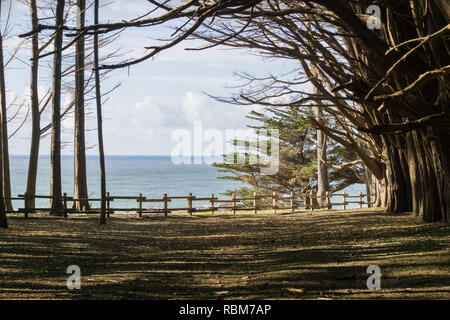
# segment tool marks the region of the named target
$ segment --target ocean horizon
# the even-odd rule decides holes
[[[173,163],[171,155],[109,155],[105,157],[106,170],[107,190],[113,196],[136,196],[141,193],[148,198],[162,198],[165,193],[171,196],[185,196],[190,193],[198,197],[210,197],[212,193],[222,199],[226,199],[224,192],[248,186],[242,182],[218,178],[230,174],[220,172],[211,163],[215,161],[222,161],[222,157],[212,156],[203,156],[204,162],[198,164],[199,156],[183,157],[185,163],[179,164]],[[13,197],[25,193],[26,187],[29,155],[10,155],[11,191]],[[87,155],[86,160],[88,192],[89,198],[100,198],[100,176],[98,155]],[[39,155],[36,195],[50,195],[50,155]],[[62,190],[69,195],[73,195],[73,173],[74,169],[73,160],[73,155],[62,155]],[[366,193],[364,185],[354,185],[346,188],[345,191],[350,194]],[[113,207],[135,207],[137,201],[129,200],[116,200]],[[36,199],[36,207],[48,207],[50,201],[46,199]],[[169,204],[173,207],[181,205],[185,206],[186,200],[179,200],[175,199]],[[15,209],[23,207],[23,201],[15,201],[13,203]],[[342,202],[339,197],[333,197],[332,202]],[[154,203],[153,208],[160,208],[162,204]],[[208,202],[196,204],[207,207]],[[93,207],[98,207],[98,201]]]

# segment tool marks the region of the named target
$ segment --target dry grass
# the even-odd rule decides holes
[[[151,216],[140,219],[133,215],[117,215],[111,218],[106,226],[99,227],[96,217],[76,216],[67,220],[40,215],[26,220],[22,217],[10,217],[10,230],[0,230],[0,299],[330,299],[391,298],[450,299],[450,238],[448,224],[423,224],[414,216],[407,214],[392,216],[376,210],[362,210],[268,215],[169,216],[168,218]],[[81,266],[82,289],[69,291],[66,286],[66,267],[73,264]],[[382,271],[381,290],[371,291],[366,288],[367,267],[372,264],[379,265]]]

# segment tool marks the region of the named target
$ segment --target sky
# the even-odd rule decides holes
[[[103,105],[105,154],[110,155],[170,155],[175,145],[171,135],[178,129],[186,129],[193,133],[195,123],[201,120],[204,130],[213,129],[224,131],[230,129],[244,129],[250,122],[245,116],[253,109],[262,107],[235,106],[219,102],[209,97],[205,93],[216,96],[228,96],[237,89],[229,88],[239,84],[239,79],[235,74],[241,72],[248,72],[259,76],[291,70],[292,64],[283,61],[265,60],[249,52],[218,48],[201,51],[186,51],[185,47],[197,47],[203,45],[199,40],[185,42],[160,54],[154,59],[143,62],[130,68],[114,70],[102,84],[102,90],[107,91],[120,83],[119,87],[109,94]],[[24,107],[19,110],[19,105],[12,105],[8,110],[8,116],[12,117],[17,114],[9,124],[9,133],[14,132],[26,116],[29,103],[29,43],[24,43],[15,60],[9,63],[6,70],[7,99],[10,104],[16,96],[16,104],[24,103]],[[143,47],[154,43],[153,39],[166,34],[170,30],[158,27],[157,29],[131,29],[123,32],[115,42],[100,53],[104,55],[119,48],[125,55],[113,61],[119,62],[125,58],[138,57],[143,51]],[[116,0],[105,7],[101,8],[101,22],[126,20],[134,18],[145,13],[148,6],[146,0]],[[22,32],[29,30],[29,8],[13,0],[9,27],[4,45],[6,60],[21,40],[16,36]],[[31,130],[31,118],[29,114],[25,124],[9,141],[10,154],[18,155],[29,154]],[[97,140],[95,106],[92,100],[87,104],[86,127],[87,155],[97,155]],[[73,138],[74,118],[70,115],[62,121],[63,133],[63,154],[73,154]],[[40,79],[40,91],[41,97],[50,87],[50,73],[51,58],[41,60]],[[41,155],[50,154],[49,135],[41,141]],[[42,115],[42,126],[50,122],[50,107]],[[3,4],[1,26],[3,31],[6,21],[6,10]],[[64,103],[69,103],[70,94],[63,97]],[[88,17],[92,14],[92,10],[87,13]],[[42,23],[52,23],[47,20]]]

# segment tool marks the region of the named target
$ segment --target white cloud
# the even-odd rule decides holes
[[[156,103],[153,97],[148,96],[144,98],[144,100],[136,103],[133,109],[131,119],[134,124],[142,126],[163,126],[167,124],[169,119],[169,114],[165,112],[160,104]]]
[[[64,119],[63,117],[62,124],[63,128],[70,130],[74,130],[74,118],[72,117],[65,117]]]
[[[211,110],[207,110],[207,105],[204,97],[195,94],[191,92],[187,92],[185,96],[182,103],[182,107],[183,115],[186,119],[186,120],[191,122],[198,121],[204,121],[208,122],[214,119],[214,114],[212,108],[209,109]]]

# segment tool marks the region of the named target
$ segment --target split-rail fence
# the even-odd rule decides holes
[[[288,195],[281,195],[275,192],[271,194],[259,194],[254,192],[252,196],[238,198],[234,192],[231,199],[221,200],[213,194],[209,197],[199,197],[193,196],[191,192],[186,196],[169,196],[165,193],[162,198],[150,198],[144,197],[141,193],[136,196],[111,196],[109,192],[106,195],[106,212],[108,217],[117,212],[135,212],[141,217],[146,213],[163,213],[166,217],[169,213],[178,212],[186,212],[192,215],[197,212],[210,212],[212,213],[225,210],[234,214],[239,211],[251,211],[255,214],[263,210],[272,210],[274,214],[278,211],[287,211],[294,212],[300,209],[313,211],[319,209],[325,209],[332,210],[333,206],[341,206],[345,211],[349,204],[358,204],[360,209],[365,205],[370,205],[374,203],[373,198],[376,195],[359,193],[358,195],[350,195],[346,193],[333,193],[327,192],[325,196],[318,196],[312,192],[304,194],[295,194],[292,192]],[[91,198],[85,199],[69,197],[65,192],[60,199],[62,203],[62,208],[27,208],[26,203],[31,199],[44,199],[55,200],[55,197],[50,196],[36,195],[31,196],[26,194],[19,195],[11,200],[22,200],[25,204],[23,208],[20,208],[13,213],[24,213],[26,219],[30,213],[43,212],[52,212],[67,218],[68,214],[89,214],[100,213],[100,208],[92,208],[88,210],[78,210],[69,206],[69,202],[73,203],[79,201],[100,202],[101,198]],[[136,201],[138,208],[115,208],[111,205],[115,200],[129,200]],[[175,199],[182,200],[186,200],[187,206],[175,208],[168,205]],[[199,201],[209,202],[209,206],[196,207],[194,204]],[[150,203],[160,203],[162,208],[154,208],[144,205]],[[342,197],[342,203],[331,202],[331,197]],[[325,199],[325,205],[320,205],[314,199]]]

